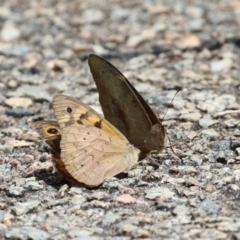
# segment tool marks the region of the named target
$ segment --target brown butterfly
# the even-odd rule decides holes
[[[106,60],[96,55],[91,54],[88,59],[88,63],[93,76],[93,78],[96,83],[99,94],[99,100],[102,107],[105,118],[119,130],[120,130],[129,141],[131,143],[141,150],[141,157],[146,156],[149,152],[154,151],[161,152],[167,144],[168,140],[164,126],[161,123],[150,107],[139,93],[123,75],[122,73]]]
[[[53,107],[59,126],[55,126],[55,130],[59,127],[61,136],[60,145],[61,152],[57,163],[63,163],[63,167],[58,167],[62,173],[67,173],[78,182],[90,186],[96,186],[102,183],[106,179],[116,175],[121,172],[129,169],[138,162],[139,150],[130,144],[120,131],[119,131],[100,115],[87,105],[80,101],[71,97],[63,95],[56,95],[53,100]],[[42,125],[42,129],[50,129],[43,125]],[[56,148],[52,143],[49,144],[52,145]]]

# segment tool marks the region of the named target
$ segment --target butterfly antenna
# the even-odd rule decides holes
[[[179,87],[179,90],[178,88],[172,99],[169,105],[170,106],[174,105],[173,104],[173,102],[176,96],[176,95],[183,89]],[[169,109],[169,107],[168,107],[162,118],[162,119],[159,120],[162,122],[166,115]]]
[[[171,143],[170,139],[168,137],[170,145],[164,146],[160,146],[162,147],[171,149],[171,150],[176,157],[181,160],[177,153],[174,151],[173,147],[177,145],[178,144],[180,143],[178,142],[183,142],[191,151],[195,152],[195,151],[191,149],[191,148],[187,143],[184,139],[183,141],[183,139],[178,141],[174,143]],[[158,151],[156,149],[155,150],[151,150],[147,157],[147,159],[152,165],[156,166],[160,166],[151,156],[152,153],[156,153],[157,155]],[[146,144],[149,148],[154,149],[156,147],[160,147],[158,146],[153,146],[149,144],[146,140],[144,140],[144,144],[145,142]]]

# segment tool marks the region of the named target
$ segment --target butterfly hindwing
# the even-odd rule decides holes
[[[78,182],[82,182],[90,186],[95,186],[101,184],[104,180],[130,168],[137,163],[139,150],[133,147],[127,140],[123,140],[104,131],[95,127],[75,124],[66,127],[63,131],[61,145],[61,155],[67,169]]]

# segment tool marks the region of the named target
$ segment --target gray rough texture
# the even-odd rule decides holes
[[[25,0],[12,1],[1,0],[0,8],[0,239],[40,240],[49,239],[146,239],[240,239],[240,183],[240,152],[239,148],[240,124],[239,118],[240,88],[240,2],[236,0],[229,1],[221,0],[188,0],[104,1],[55,0],[51,1]],[[149,103],[159,117],[164,117],[163,123],[173,144],[172,150],[168,147],[159,155],[152,154],[152,158],[159,166],[151,166],[147,160],[143,160],[125,176],[109,179],[96,189],[80,188],[63,181],[51,164],[51,156],[45,143],[41,140],[33,127],[33,122],[39,119],[54,119],[51,104],[53,96],[62,93],[78,98],[100,111],[97,92],[86,61],[91,52],[106,58],[127,76],[129,80]],[[170,104],[178,86],[183,88]]]

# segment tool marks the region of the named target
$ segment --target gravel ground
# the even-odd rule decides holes
[[[240,135],[239,109],[240,91],[240,26],[240,0],[207,0],[181,1],[165,0],[127,1],[113,0],[109,1],[51,0],[1,0],[0,11],[0,202],[0,239],[40,240],[51,239],[82,239],[86,240],[107,239],[240,239],[240,143],[237,139]],[[168,148],[160,154],[151,156],[161,165],[158,167],[150,165],[147,160],[143,160],[133,169],[127,173],[104,182],[101,186],[92,189],[73,186],[62,179],[52,166],[51,157],[46,144],[41,140],[33,127],[33,121],[54,118],[51,103],[53,96],[63,93],[80,99],[100,112],[98,94],[86,60],[90,53],[98,54],[117,66],[149,103],[160,118],[166,113],[163,123],[172,142],[177,143],[173,148],[174,152]],[[182,89],[170,104],[178,86]]]

